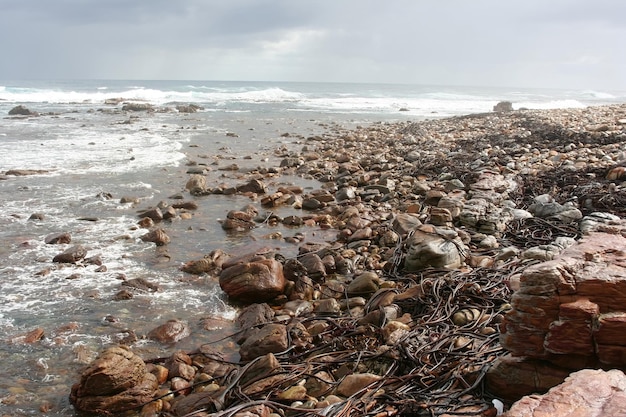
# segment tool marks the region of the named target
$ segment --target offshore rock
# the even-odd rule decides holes
[[[158,386],[156,377],[147,371],[144,361],[125,347],[111,347],[102,352],[86,370],[82,373],[80,381],[71,388],[70,401],[78,411],[92,413],[120,413],[141,406],[151,400]]]
[[[271,301],[270,300],[283,293],[285,286],[285,278],[283,274],[283,268],[281,263],[273,259],[264,259],[256,261],[239,263],[226,268],[221,272],[219,279],[220,286],[228,295],[232,300],[246,303]]]
[[[33,116],[38,116],[39,114],[35,111],[33,111],[22,105],[19,105],[14,107],[7,113],[10,115]]]
[[[502,101],[493,106],[493,111],[496,112],[509,112],[513,111],[513,106],[511,102],[509,101]]]
[[[62,232],[64,233],[59,233],[53,234],[46,236],[44,240],[46,244],[67,244],[71,243],[71,235],[66,232]]]
[[[76,245],[69,248],[65,251],[57,255],[53,258],[53,262],[58,263],[76,263],[86,257],[87,251],[82,245]]]
[[[589,369],[585,369],[574,373],[567,377],[564,383],[551,389],[545,395],[533,395],[525,397],[514,404],[509,411],[503,414],[503,417],[533,417],[548,416],[555,417],[588,416],[619,417],[626,415],[626,376],[622,371],[615,369],[607,371]]]

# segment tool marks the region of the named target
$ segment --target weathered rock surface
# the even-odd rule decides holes
[[[626,338],[615,336],[626,333],[626,238],[620,235],[601,233],[592,233],[565,250],[553,260],[528,267],[521,275],[520,288],[513,296],[511,303],[513,309],[507,314],[502,336],[502,345],[514,355],[546,359],[556,362],[571,363],[571,357],[577,358],[577,364],[581,361],[613,366],[626,366]]]
[[[245,262],[225,268],[220,274],[219,283],[223,291],[227,293],[230,298],[235,301],[251,303],[252,302],[262,302],[269,301],[283,293],[285,286],[285,279],[283,273],[283,267],[281,263],[273,259],[262,259],[251,262]]]
[[[148,338],[159,341],[159,342],[168,344],[175,343],[187,337],[192,333],[187,322],[176,319],[172,319],[150,331],[148,334]]]
[[[63,252],[57,255],[53,258],[53,262],[58,263],[74,263],[78,262],[83,259],[84,259],[87,253],[87,249],[80,245],[76,245],[69,248]]]
[[[141,406],[151,400],[158,386],[156,377],[147,371],[145,364],[142,359],[127,349],[119,347],[114,347],[103,351],[93,363],[82,373],[80,382],[74,385],[69,399],[79,411],[94,413],[120,413]]]
[[[525,397],[513,404],[510,410],[503,414],[503,417],[541,417],[545,416],[556,417],[588,416],[619,417],[626,415],[626,376],[622,371],[615,369],[607,371],[589,369],[585,369],[574,373],[567,377],[564,383],[551,389],[545,395],[534,395]]]

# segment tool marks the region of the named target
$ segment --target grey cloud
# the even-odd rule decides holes
[[[204,78],[395,82],[491,85],[598,87],[605,86],[626,89],[624,77],[626,58],[621,55],[621,41],[626,35],[626,24],[621,18],[626,11],[626,3],[610,0],[554,0],[548,1],[450,0],[437,2],[418,0],[390,0],[384,3],[377,0],[240,0],[218,1],[194,0],[32,0],[27,2],[1,2],[0,7],[0,36],[13,41],[0,44],[3,65],[0,69],[0,79],[21,77]]]

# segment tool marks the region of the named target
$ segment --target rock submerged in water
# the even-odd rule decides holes
[[[11,109],[8,113],[10,115],[31,116],[39,116],[39,112],[33,111],[29,109],[23,105],[18,105]]]
[[[85,258],[88,250],[81,245],[76,245],[69,248],[63,252],[55,256],[52,261],[56,263],[76,263]]]

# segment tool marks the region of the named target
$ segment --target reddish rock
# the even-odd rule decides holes
[[[155,229],[141,236],[141,240],[145,242],[150,242],[154,243],[158,246],[163,246],[169,243],[170,239],[163,229]]]
[[[163,214],[160,208],[156,207],[156,208],[149,209],[141,213],[140,213],[139,217],[142,218],[149,218],[156,223],[162,221],[163,219]]]
[[[544,393],[549,389],[563,382],[570,372],[569,370],[559,367],[549,362],[536,359],[514,357],[510,355],[506,355],[497,359],[491,366],[487,375],[487,388],[499,398],[507,402],[512,402],[516,401],[525,395],[536,393]]]
[[[79,382],[72,387],[70,401],[78,411],[93,413],[118,413],[141,406],[151,400],[158,386],[156,377],[148,372],[143,360],[129,350],[122,347],[113,347],[103,351],[89,367],[83,373]]]
[[[559,355],[573,355],[577,358],[570,369],[575,369],[583,361],[587,364],[595,362],[615,366],[626,366],[626,308],[626,240],[623,236],[603,233],[592,233],[576,244],[566,249],[555,259],[526,268],[521,277],[519,290],[514,293],[511,303],[513,309],[506,316],[501,339],[503,346],[514,355],[548,359],[558,364],[572,361]]]
[[[245,303],[256,302],[263,302],[271,300],[283,293],[286,281],[283,274],[282,264],[273,259],[263,259],[256,261],[236,264],[225,269],[221,272],[219,279],[220,286],[228,295],[231,299]]]
[[[626,415],[626,376],[622,371],[614,369],[609,371],[586,369],[570,374],[563,384],[550,389],[548,393],[541,395],[533,395],[525,397],[514,404],[509,411],[503,414],[503,417],[542,417],[546,416],[555,417],[593,416],[612,417],[621,417]]]
[[[176,319],[172,319],[154,329],[148,333],[148,338],[164,343],[175,343],[190,335],[191,332],[187,323]]]

